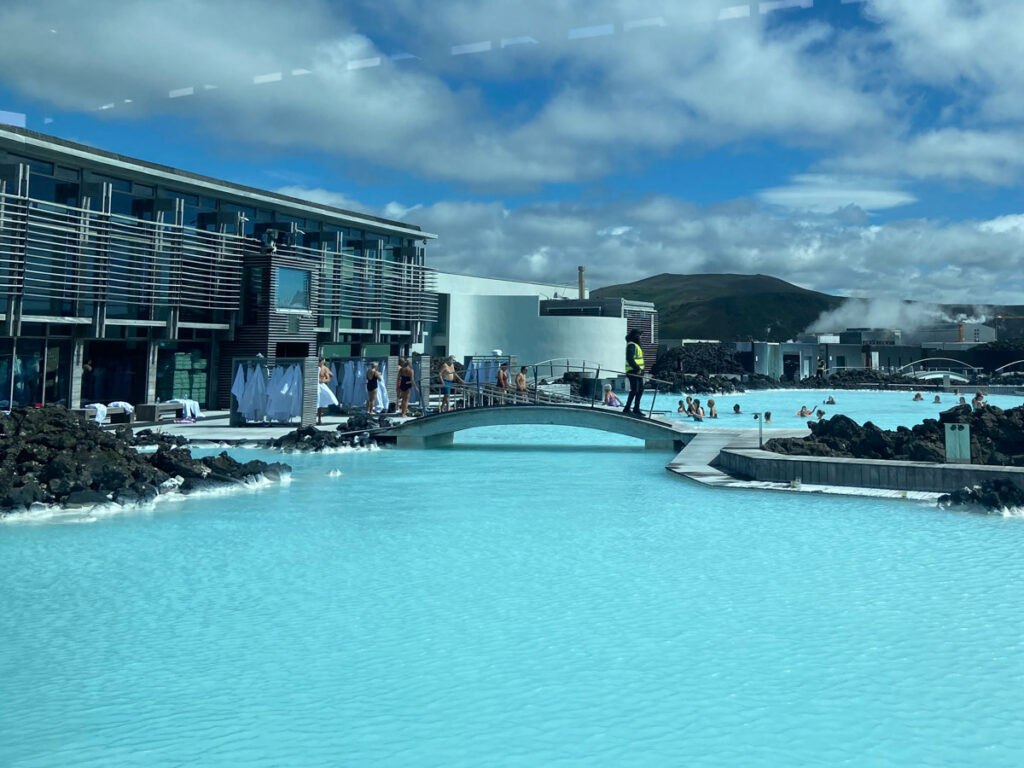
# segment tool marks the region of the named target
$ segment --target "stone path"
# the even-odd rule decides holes
[[[768,490],[898,499],[935,503],[940,494],[936,493],[807,484],[795,484],[739,479],[710,466],[723,448],[758,448],[758,434],[756,429],[709,429],[698,434],[665,468],[669,471],[707,486],[751,490]],[[810,430],[782,430],[772,429],[764,431],[764,440],[780,437],[802,437],[808,435]]]

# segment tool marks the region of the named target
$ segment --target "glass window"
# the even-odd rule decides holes
[[[310,271],[281,267],[277,267],[276,272],[277,281],[276,302],[276,309],[295,310],[310,311]]]
[[[132,184],[127,180],[95,173],[89,174],[89,181],[96,182],[105,182],[111,184],[113,190],[123,192],[129,192]]]
[[[142,196],[153,196],[155,190],[154,186],[134,183],[132,188],[135,195]]]
[[[24,164],[30,166],[32,174],[54,175],[54,164],[19,155],[8,153],[7,158],[7,162]]]
[[[166,190],[166,195],[169,197],[182,199],[186,205],[198,206],[198,196],[175,190]]]

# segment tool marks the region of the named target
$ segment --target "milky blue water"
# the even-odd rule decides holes
[[[293,483],[240,496],[197,499],[83,524],[0,524],[4,586],[0,602],[0,766],[647,766],[939,765],[1018,766],[1024,763],[1024,520],[941,511],[916,503],[705,489],[664,471],[669,455],[638,450],[626,439],[554,428],[524,427],[463,432],[453,450],[288,457],[295,468]]]
[[[675,413],[680,396],[659,394],[654,402],[657,410],[670,410],[666,416],[683,420],[699,429],[723,427],[748,427],[753,425],[753,412],[769,411],[772,415],[772,427],[794,429],[804,427],[809,418],[797,416],[801,406],[825,411],[825,418],[841,413],[861,423],[869,421],[884,429],[895,429],[898,425],[911,426],[928,418],[937,418],[940,413],[958,404],[959,397],[941,392],[941,404],[932,403],[935,392],[922,392],[923,402],[913,402],[914,393],[901,391],[823,390],[784,390],[757,390],[735,395],[713,395],[719,414],[719,419],[706,419],[698,424],[682,414]],[[989,395],[984,399],[987,403],[1006,409],[1024,404],[1024,395]],[[975,392],[964,390],[960,393],[970,402]],[[736,404],[740,404],[742,415],[735,415],[732,408]],[[651,395],[645,395],[644,404],[648,409],[652,401]],[[697,397],[706,408],[708,396],[701,395]],[[836,405],[823,404],[831,394]]]

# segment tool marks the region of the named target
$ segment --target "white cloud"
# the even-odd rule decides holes
[[[298,14],[286,4],[252,0],[243,15],[227,0],[185,0],[172,6],[99,0],[81,5],[59,0],[17,0],[0,7],[0,28],[6,30],[0,68],[11,87],[66,109],[88,109],[133,95],[135,114],[173,113],[194,119],[219,140],[319,150],[436,179],[455,179],[481,186],[580,181],[644,162],[643,152],[666,152],[680,146],[713,147],[752,137],[770,137],[783,142],[824,142],[886,124],[885,106],[864,93],[856,73],[823,51],[831,32],[820,24],[790,34],[768,33],[759,18],[740,26],[719,24],[713,3],[677,4],[658,19],[665,24],[591,40],[570,40],[569,29],[608,28],[589,2],[533,0],[512,4],[485,4],[460,0],[440,4],[401,0],[364,4],[384,37],[412,40],[426,49],[443,50],[471,41],[499,41],[543,30],[562,30],[536,45],[519,45],[469,56],[443,56],[420,66],[398,65],[344,14],[361,9],[312,0]],[[535,104],[492,105],[482,96],[489,84],[549,75],[553,68],[561,72]],[[649,17],[648,1],[622,0],[613,15],[622,19]],[[53,18],[74,31],[56,47],[46,37]],[[215,91],[202,91],[203,83],[217,84]],[[104,114],[116,119],[118,108]]]
[[[593,286],[629,282],[660,273],[759,273],[773,275],[806,287],[840,295],[972,304],[1019,303],[1024,292],[1024,271],[1017,268],[1024,253],[1024,212],[984,221],[952,223],[924,220],[908,220],[873,226],[843,209],[829,216],[804,213],[780,215],[751,201],[739,200],[703,208],[673,197],[655,196],[641,200],[594,203],[540,203],[510,208],[499,202],[446,201],[416,207],[410,221],[441,236],[428,247],[428,264],[446,271],[572,284],[578,265],[586,265]],[[332,198],[315,189],[310,196],[329,202]],[[303,196],[302,189],[291,188],[291,194]]]
[[[874,179],[841,177],[816,174],[804,174],[793,177],[789,185],[761,190],[757,196],[766,203],[792,209],[818,213],[830,213],[852,206],[869,212],[897,207],[916,202],[917,198],[908,192],[893,188],[885,181]]]
[[[955,128],[940,128],[906,138],[875,143],[826,164],[848,172],[898,175],[924,179],[969,179],[991,185],[1006,186],[1016,183],[1024,172],[1024,135],[1019,131],[1000,130],[984,131]]]

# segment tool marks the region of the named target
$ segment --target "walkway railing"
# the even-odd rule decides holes
[[[450,388],[449,404],[452,409],[511,405],[564,405],[594,408],[603,405],[603,392],[599,391],[603,374],[610,379],[628,375],[623,371],[604,369],[599,365],[592,365],[584,361],[565,359],[552,359],[524,366],[531,371],[526,391],[516,390],[514,386],[503,388],[491,383],[473,382],[453,383]],[[580,380],[589,379],[593,381],[589,397],[560,392],[549,388],[565,378],[566,374],[579,376]],[[653,415],[658,388],[653,387],[654,394],[647,415]],[[645,375],[645,381],[661,384],[670,382]],[[440,389],[432,382],[431,395],[442,395]]]

